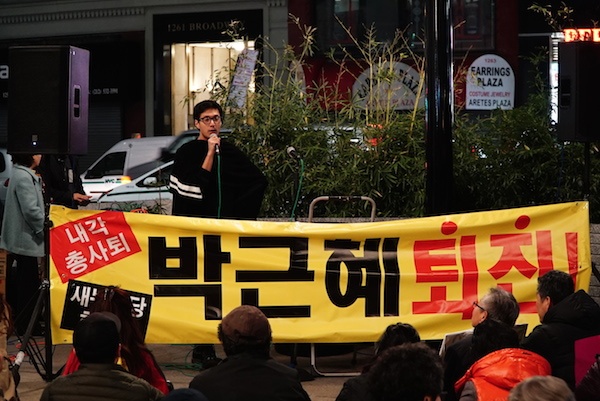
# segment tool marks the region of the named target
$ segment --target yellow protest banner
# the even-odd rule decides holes
[[[102,286],[117,285],[131,292],[135,312],[146,332],[148,343],[217,343],[216,332],[221,316],[243,303],[258,305],[271,320],[274,342],[363,342],[376,340],[387,325],[401,321],[415,325],[423,339],[440,339],[447,333],[470,328],[473,301],[479,300],[491,287],[500,286],[512,292],[520,303],[521,311],[518,323],[527,323],[530,331],[539,322],[535,306],[537,277],[552,269],[562,270],[572,275],[578,289],[588,289],[591,269],[588,205],[585,201],[553,205],[381,222],[338,224],[222,220],[104,211],[73,210],[52,205],[50,282],[53,343],[69,343],[75,323],[89,312],[89,306]]]

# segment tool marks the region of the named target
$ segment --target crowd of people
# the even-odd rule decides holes
[[[439,352],[422,340],[416,328],[406,323],[390,324],[377,342],[373,359],[365,365],[360,375],[346,381],[335,401],[486,401],[490,400],[529,401],[588,401],[600,399],[600,359],[587,368],[583,378],[576,378],[576,341],[600,335],[600,306],[583,290],[575,291],[572,277],[564,272],[553,270],[538,278],[536,305],[540,323],[526,338],[514,327],[520,313],[519,304],[511,293],[501,288],[493,288],[472,305],[472,333]],[[41,397],[42,401],[158,400],[225,401],[250,400],[273,401],[310,401],[303,387],[297,370],[274,360],[270,354],[273,336],[269,320],[258,307],[243,304],[222,317],[217,334],[226,356],[221,361],[211,344],[200,344],[195,347],[194,356],[204,367],[189,383],[189,388],[173,389],[146,343],[134,314],[129,292],[116,286],[107,286],[99,291],[90,309],[90,314],[79,322],[73,331],[73,349],[60,376],[47,385]],[[74,170],[77,162],[70,157],[42,156],[17,154],[13,156],[15,168],[9,184],[0,247],[9,251],[15,262],[9,265],[7,301],[0,302],[0,353],[6,356],[6,339],[13,327],[11,310],[21,317],[31,315],[29,308],[40,281],[39,258],[45,256],[44,239],[46,204],[50,202],[74,208],[89,201]],[[182,146],[176,155],[170,183],[173,194],[173,215],[189,217],[256,219],[266,186],[266,178],[239,149],[218,136],[224,113],[218,102],[202,101],[194,109],[194,122],[199,131],[198,140]],[[0,367],[0,399],[17,400],[16,386],[5,361]],[[22,334],[29,320],[20,318],[15,329]],[[42,196],[45,182],[47,199]]]
[[[462,401],[508,400],[513,401],[584,401],[597,399],[600,395],[598,363],[592,365],[585,379],[577,383],[572,373],[575,363],[574,341],[600,334],[600,306],[584,291],[575,292],[572,279],[566,272],[552,271],[538,278],[537,307],[541,324],[522,340],[514,326],[519,314],[519,305],[513,295],[501,288],[493,288],[480,300],[473,303],[473,333],[447,348],[443,354],[421,339],[417,330],[411,324],[399,323],[388,326],[376,343],[373,359],[364,366],[361,374],[346,381],[335,401],[415,400],[438,401],[454,399]],[[90,315],[78,324],[73,333],[73,352],[68,361],[63,375],[46,386],[41,401],[99,400],[197,400],[206,401],[263,400],[306,401],[311,399],[303,387],[297,370],[276,361],[271,357],[272,330],[268,319],[259,308],[249,305],[237,306],[222,319],[216,331],[226,357],[216,365],[202,370],[190,382],[188,388],[174,389],[169,386],[159,366],[139,335],[136,320],[132,318],[133,310],[126,291],[110,286],[100,292]],[[583,388],[579,384],[586,381],[593,383]],[[142,362],[147,369],[139,369]]]

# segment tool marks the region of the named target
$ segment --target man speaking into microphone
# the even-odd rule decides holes
[[[170,190],[173,194],[172,215],[211,218],[244,219],[256,219],[259,212],[267,184],[267,180],[262,173],[247,157],[244,153],[231,143],[220,138],[219,134],[224,118],[222,107],[216,101],[206,100],[195,105],[193,113],[195,127],[199,130],[198,138],[183,145],[176,153],[172,173],[170,177]],[[213,345],[204,344],[195,346],[192,356],[193,363],[202,363],[202,369],[210,368],[220,361],[216,356]]]
[[[262,173],[248,158],[244,153],[231,143],[220,138],[219,133],[224,119],[222,107],[216,101],[206,100],[195,105],[193,114],[195,127],[200,131],[197,140],[186,143],[176,152],[170,183],[170,189],[173,194],[172,214],[181,216],[236,219],[256,219],[260,209],[267,184],[266,179]]]

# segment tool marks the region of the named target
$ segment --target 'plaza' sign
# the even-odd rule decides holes
[[[499,108],[505,110],[514,108],[514,94],[515,82],[513,70],[505,59],[497,55],[491,54],[486,54],[476,59],[470,66],[467,72],[466,87],[466,110],[491,110]]]

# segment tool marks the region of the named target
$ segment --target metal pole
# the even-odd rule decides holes
[[[453,185],[452,125],[453,88],[452,73],[452,37],[451,0],[426,0],[425,11],[426,87],[426,158],[427,168],[425,210],[428,215],[444,214],[452,211]]]

